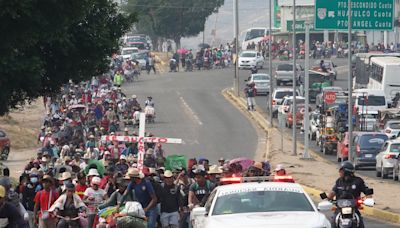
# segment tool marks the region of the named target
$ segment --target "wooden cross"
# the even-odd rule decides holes
[[[106,141],[114,141],[123,142],[138,143],[138,162],[137,160],[138,168],[141,172],[143,168],[144,157],[145,153],[145,148],[144,143],[151,143],[174,144],[182,144],[182,139],[175,138],[157,137],[145,137],[145,122],[146,118],[145,113],[140,113],[139,124],[139,136],[122,136],[108,135],[102,136],[101,140]]]

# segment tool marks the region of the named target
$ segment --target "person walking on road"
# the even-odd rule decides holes
[[[150,74],[151,70],[155,71],[154,72],[154,74],[156,74],[155,63],[155,59],[153,55],[149,53],[149,55],[147,59],[146,64],[147,73]]]
[[[256,91],[255,84],[256,83],[252,82],[248,84],[245,89],[244,92],[247,98],[247,102],[248,110],[251,111],[255,111],[256,102],[255,101]]]

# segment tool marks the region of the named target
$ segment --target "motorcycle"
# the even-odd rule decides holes
[[[362,209],[362,205],[372,207],[374,204],[374,200],[371,198],[361,198],[355,199],[352,197],[345,197],[336,200],[328,201],[324,201],[318,204],[318,209],[321,211],[327,211],[335,209],[335,213],[333,217],[333,221],[334,227],[339,228],[356,228],[360,227],[362,220],[361,213],[360,215],[359,209]],[[328,199],[326,193],[321,193],[320,195],[321,199]],[[373,195],[373,189],[369,189],[366,193],[368,195]]]

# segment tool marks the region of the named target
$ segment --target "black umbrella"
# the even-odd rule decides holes
[[[200,48],[210,48],[211,46],[209,44],[205,43],[201,43],[197,46]]]

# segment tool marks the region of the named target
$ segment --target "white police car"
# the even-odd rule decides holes
[[[217,187],[210,195],[205,207],[200,207],[194,208],[191,214],[191,221],[194,228],[214,228],[227,227],[234,228],[283,227],[288,228],[293,227],[300,227],[305,228],[309,227],[330,228],[331,224],[324,214],[320,213],[310,198],[299,184],[294,183],[272,182],[250,182],[246,183],[224,185]]]

